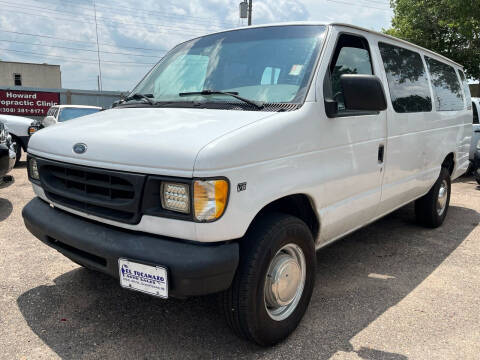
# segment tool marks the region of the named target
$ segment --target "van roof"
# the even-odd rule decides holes
[[[336,26],[348,27],[350,28],[367,32],[390,39],[396,41],[418,48],[427,53],[431,54],[440,58],[463,69],[463,65],[459,64],[452,60],[442,55],[428,49],[422,47],[413,43],[376,31],[358,26],[345,23],[337,22],[324,22],[302,21],[295,22],[289,22],[265,24],[249,26],[246,26],[238,28],[233,28],[220,31],[212,33],[206,35],[221,33],[231,31],[246,29],[279,26],[306,25],[313,25]]]

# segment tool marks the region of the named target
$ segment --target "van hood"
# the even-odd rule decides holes
[[[276,115],[272,112],[178,108],[119,108],[105,111],[72,120],[39,131],[30,138],[28,153],[51,159],[83,165],[128,171],[154,174],[191,177],[197,155],[202,148],[212,141],[230,132],[256,121]],[[85,143],[87,150],[82,154],[76,154],[73,150],[74,144]]]
[[[19,116],[5,115],[0,115],[0,122],[4,123],[8,127],[11,134],[18,136],[28,136],[28,127],[35,121],[32,119]]]

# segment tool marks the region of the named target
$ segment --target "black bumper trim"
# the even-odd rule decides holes
[[[34,198],[24,208],[22,213],[26,227],[35,236],[43,242],[73,260],[88,267],[118,278],[118,258],[127,258],[141,262],[162,265],[168,269],[169,283],[169,295],[173,297],[184,297],[202,295],[218,292],[227,289],[231,283],[239,261],[239,246],[237,242],[217,244],[197,244],[159,237],[143,233],[138,233],[113,227],[86,219],[49,206],[46,202],[38,198]]]

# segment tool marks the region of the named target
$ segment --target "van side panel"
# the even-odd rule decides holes
[[[471,112],[466,109],[458,111],[436,111],[430,76],[427,70],[433,109],[429,112],[422,112],[400,113],[395,111],[392,104],[390,90],[387,84],[387,76],[383,70],[383,79],[385,86],[388,105],[387,114],[387,121],[388,135],[387,139],[385,173],[382,191],[382,199],[379,209],[380,214],[384,214],[427,193],[438,177],[442,163],[449,153],[454,153],[455,169],[452,179],[465,172],[468,162],[468,137]],[[383,38],[379,36],[378,41],[416,52],[422,57],[423,64],[426,70],[427,68],[422,51],[413,46]],[[377,41],[375,49],[380,60],[382,60]]]

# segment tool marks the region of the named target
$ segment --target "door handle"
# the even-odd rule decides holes
[[[384,144],[380,144],[378,150],[378,163],[381,164],[384,162]]]

